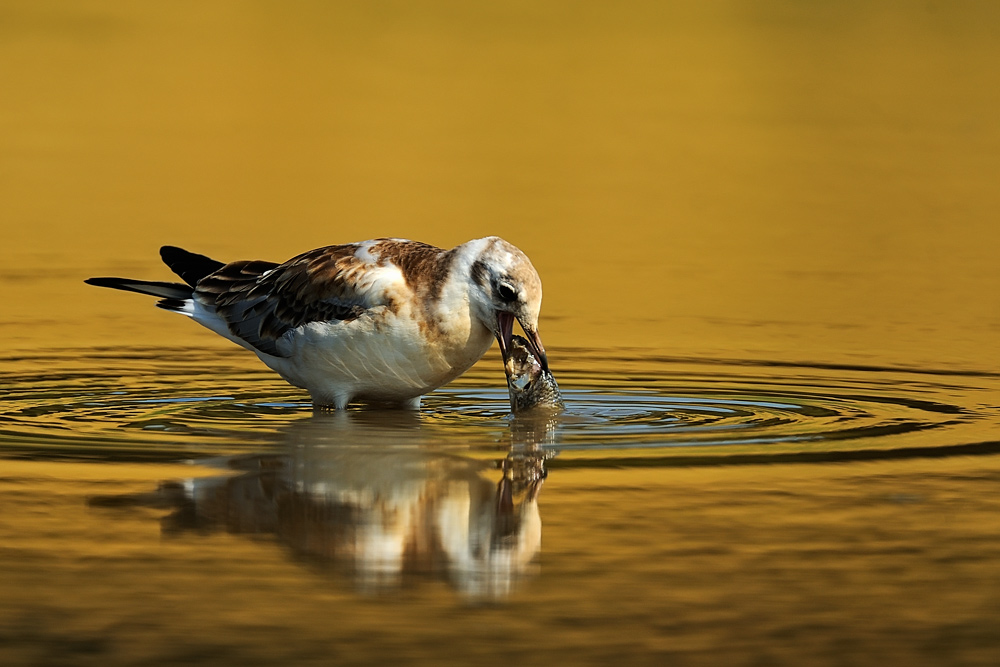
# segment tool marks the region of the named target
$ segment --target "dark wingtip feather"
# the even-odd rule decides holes
[[[161,247],[160,252],[161,259],[170,269],[192,287],[196,287],[200,280],[223,267],[224,263],[210,258],[206,256],[190,252],[178,247],[166,245]]]

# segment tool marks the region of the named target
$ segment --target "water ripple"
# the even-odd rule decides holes
[[[560,450],[562,458],[623,459],[657,454],[690,461],[706,456],[745,457],[829,456],[832,452],[903,451],[979,446],[1000,440],[997,412],[1000,378],[989,374],[764,362],[675,359],[606,351],[568,350],[554,355],[567,406],[566,414],[540,425],[510,418],[498,360],[489,358],[457,382],[426,397],[420,414],[351,410],[337,436],[344,444],[388,438],[397,443],[491,450],[519,439]],[[0,447],[7,456],[101,456],[173,459],[274,446],[286,439],[288,431],[313,414],[304,394],[288,386],[242,352],[130,349],[73,351],[8,358],[0,378],[6,392],[0,403]],[[324,422],[324,437],[330,439],[329,423]]]

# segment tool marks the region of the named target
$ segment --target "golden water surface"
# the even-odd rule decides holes
[[[997,664],[1000,660],[1000,506],[1000,419],[1000,4],[986,1],[431,2],[168,2],[13,0],[0,4],[0,283],[3,289],[0,456],[0,661],[4,664],[294,664],[434,662],[721,664]],[[494,233],[528,252],[546,285],[541,332],[569,400],[571,419],[521,434],[505,418],[503,380],[495,354],[405,424],[377,416],[330,423],[310,417],[304,398],[223,339],[136,296],[85,286],[95,274],[168,280],[156,249],[168,243],[223,259],[283,259],[320,245],[396,235],[446,247]],[[501,473],[480,463],[504,459],[506,443],[555,445],[547,479],[520,488],[504,558],[461,568],[451,541],[491,504]],[[343,534],[413,511],[438,528],[413,532],[405,552],[434,560],[393,579],[370,563],[375,536],[344,542]],[[252,493],[215,469],[183,463],[205,455],[268,456]],[[338,532],[311,543],[315,519],[335,512],[302,496],[302,487],[337,499]],[[331,432],[387,453],[301,454],[331,447]],[[180,502],[172,484],[202,498]]]

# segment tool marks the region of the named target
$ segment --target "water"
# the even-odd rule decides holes
[[[3,382],[12,389],[1,403],[0,432],[6,457],[96,457],[174,460],[181,454],[210,456],[247,447],[281,447],[289,433],[311,428],[325,440],[334,427],[337,440],[364,444],[389,439],[398,446],[454,447],[460,450],[496,450],[498,443],[538,446],[560,452],[564,459],[610,457],[621,462],[655,460],[659,466],[702,463],[846,460],[873,455],[928,456],[991,451],[1000,430],[996,417],[999,373],[830,366],[802,366],[784,362],[662,358],[584,349],[557,351],[567,409],[563,415],[542,420],[511,417],[505,386],[495,386],[500,361],[494,352],[459,381],[426,397],[419,413],[354,408],[346,415],[314,413],[306,396],[247,359],[241,349],[207,354],[203,350],[176,348],[123,348],[29,355],[9,360],[25,370],[5,374]]]
[[[1000,344],[1000,225],[1000,101],[997,3],[875,2],[523,3],[144,3],[31,1],[0,7],[0,288],[0,661],[3,665],[318,664],[1000,665]],[[528,252],[545,283],[540,330],[568,407],[557,419],[511,419],[496,350],[457,382],[427,396],[419,414],[365,410],[314,414],[303,394],[215,335],[138,297],[83,285],[97,274],[168,280],[155,250],[170,243],[223,259],[282,260],[315,246],[397,235],[445,246],[498,233]]]
[[[11,390],[2,403],[3,477],[6,643],[11,660],[28,664],[232,662],[275,664],[406,659],[436,661],[664,660],[741,663],[748,653],[775,662],[834,664],[884,655],[899,659],[984,664],[994,656],[1000,471],[999,379],[995,374],[663,358],[582,349],[556,351],[568,410],[557,418],[511,418],[493,354],[458,383],[428,396],[420,413],[368,410],[315,414],[299,393],[253,365],[242,352],[136,348],[23,355],[1,379]]]

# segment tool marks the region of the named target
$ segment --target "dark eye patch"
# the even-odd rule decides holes
[[[496,288],[497,295],[504,301],[513,301],[517,299],[517,294],[513,287],[505,283],[499,283]]]

